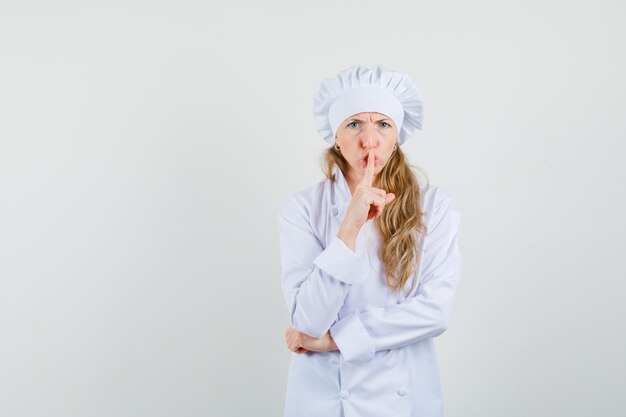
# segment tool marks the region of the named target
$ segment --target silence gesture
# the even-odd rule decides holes
[[[372,150],[368,155],[367,163],[363,177],[357,186],[355,190],[338,234],[338,237],[354,250],[354,242],[361,227],[368,221],[377,218],[381,216],[386,205],[393,201],[396,196],[392,193],[388,193],[384,190],[372,186],[374,178],[374,154]]]

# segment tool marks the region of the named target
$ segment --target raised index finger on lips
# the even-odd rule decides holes
[[[370,151],[368,155],[367,164],[365,169],[365,173],[363,179],[363,184],[364,182],[367,186],[371,187],[373,182],[374,166],[374,155],[373,151]]]

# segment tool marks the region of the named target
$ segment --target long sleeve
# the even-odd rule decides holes
[[[311,227],[311,217],[320,214],[312,213],[301,196],[290,195],[282,203],[278,215],[281,264],[281,286],[290,314],[292,326],[297,330],[316,338],[322,337],[336,319],[337,315],[352,284],[363,281],[368,275],[371,267],[335,236],[325,249],[322,245]]]
[[[460,216],[451,197],[447,196],[436,207],[425,238],[422,255],[422,272],[419,285],[414,296],[408,297],[398,304],[380,308],[368,308],[362,311],[353,313],[334,323],[330,329],[331,334],[346,362],[363,363],[370,361],[377,351],[397,348],[439,335],[449,327],[461,272],[461,259],[459,247],[460,231]]]

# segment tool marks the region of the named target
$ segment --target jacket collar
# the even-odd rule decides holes
[[[332,185],[335,197],[334,202],[331,206],[331,211],[332,215],[336,217],[343,218],[343,215],[349,204],[352,198],[352,195],[342,171],[337,166],[336,170],[336,179]]]

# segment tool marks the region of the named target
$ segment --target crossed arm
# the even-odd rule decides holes
[[[421,255],[422,271],[417,292],[396,305],[384,307],[368,308],[336,320],[337,315],[351,286],[367,279],[370,267],[336,236],[324,250],[310,227],[305,206],[290,197],[281,207],[279,218],[282,274],[282,287],[291,315],[292,328],[286,331],[286,343],[301,343],[300,349],[293,350],[298,354],[308,350],[325,351],[337,348],[347,362],[362,363],[372,360],[377,351],[398,348],[443,333],[449,325],[461,273],[461,260],[459,248],[460,216],[450,196],[446,196],[434,208]]]

